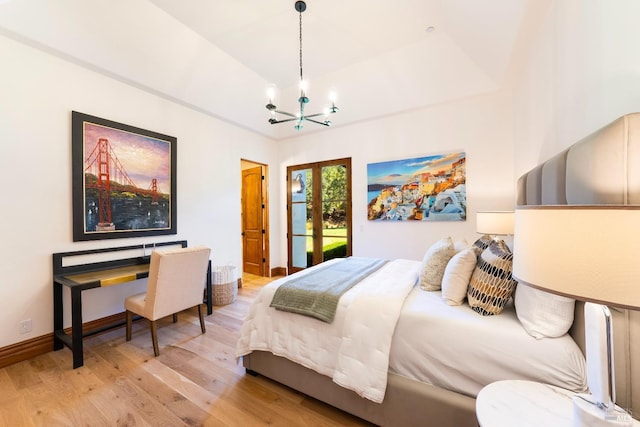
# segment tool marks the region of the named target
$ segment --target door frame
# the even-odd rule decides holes
[[[268,165],[263,163],[241,158],[241,171],[240,175],[241,181],[240,202],[241,220],[241,231],[240,236],[241,242],[242,264],[244,268],[244,246],[243,225],[244,227],[243,217],[246,213],[243,210],[243,204],[242,197],[244,193],[244,183],[242,177],[242,171],[248,168],[244,166],[255,167],[260,166],[262,171],[261,190],[263,205],[262,213],[263,227],[264,231],[262,235],[263,253],[264,260],[262,264],[261,273],[261,277],[271,277],[270,262],[269,212],[268,171]]]

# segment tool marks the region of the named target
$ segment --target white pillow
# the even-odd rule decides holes
[[[441,289],[442,278],[447,264],[455,253],[453,241],[449,236],[440,240],[431,246],[424,255],[420,272],[420,278],[419,282],[421,289],[428,291],[436,291]]]
[[[467,288],[472,274],[476,265],[477,258],[475,252],[470,248],[462,250],[452,257],[446,266],[442,281],[442,297],[448,305],[461,305],[466,297],[467,293]]]
[[[454,245],[454,249],[456,254],[460,252],[465,249],[470,248],[470,246],[466,239],[463,239],[456,241]]]
[[[567,333],[573,322],[574,318],[575,300],[536,289],[522,284],[518,284],[515,293],[514,302],[517,316],[527,333],[537,339],[548,337],[551,338],[559,337]]]

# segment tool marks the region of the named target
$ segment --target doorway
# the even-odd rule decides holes
[[[268,198],[268,182],[267,178],[268,166],[263,164],[241,159],[242,178],[241,189],[241,213],[243,261],[243,272],[265,277],[270,275],[269,253]]]
[[[352,255],[351,206],[351,158],[340,159],[297,165],[287,167],[287,180],[288,270],[290,274],[330,259]]]

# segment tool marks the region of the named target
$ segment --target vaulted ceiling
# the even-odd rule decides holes
[[[297,135],[291,123],[274,125],[268,123],[265,89],[270,84],[278,85],[277,106],[292,113],[296,111],[299,54],[298,15],[294,8],[295,0],[131,0],[125,1],[87,0],[1,0],[0,5],[0,33],[16,39],[227,121],[275,139],[281,139]],[[336,89],[340,112],[331,118],[335,127],[437,104],[496,90],[502,84],[529,17],[536,12],[536,0],[402,0],[393,2],[380,0],[307,0],[307,10],[302,14],[304,75],[309,82],[308,112],[321,112],[328,104],[327,95],[330,89]],[[302,132],[323,131],[323,127],[308,122]]]

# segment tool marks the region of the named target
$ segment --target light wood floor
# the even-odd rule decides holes
[[[0,369],[0,426],[255,426],[371,426],[365,422],[265,378],[246,375],[241,365],[234,358],[235,345],[243,319],[256,292],[270,280],[245,274],[238,297],[233,304],[215,308],[214,313],[206,318],[207,334],[201,334],[196,310],[181,313],[175,325],[170,317],[159,321],[158,335],[161,355],[155,359],[147,322],[143,319],[134,323],[132,341],[126,343],[124,327],[86,338],[84,367],[73,370],[70,349],[50,353]]]

